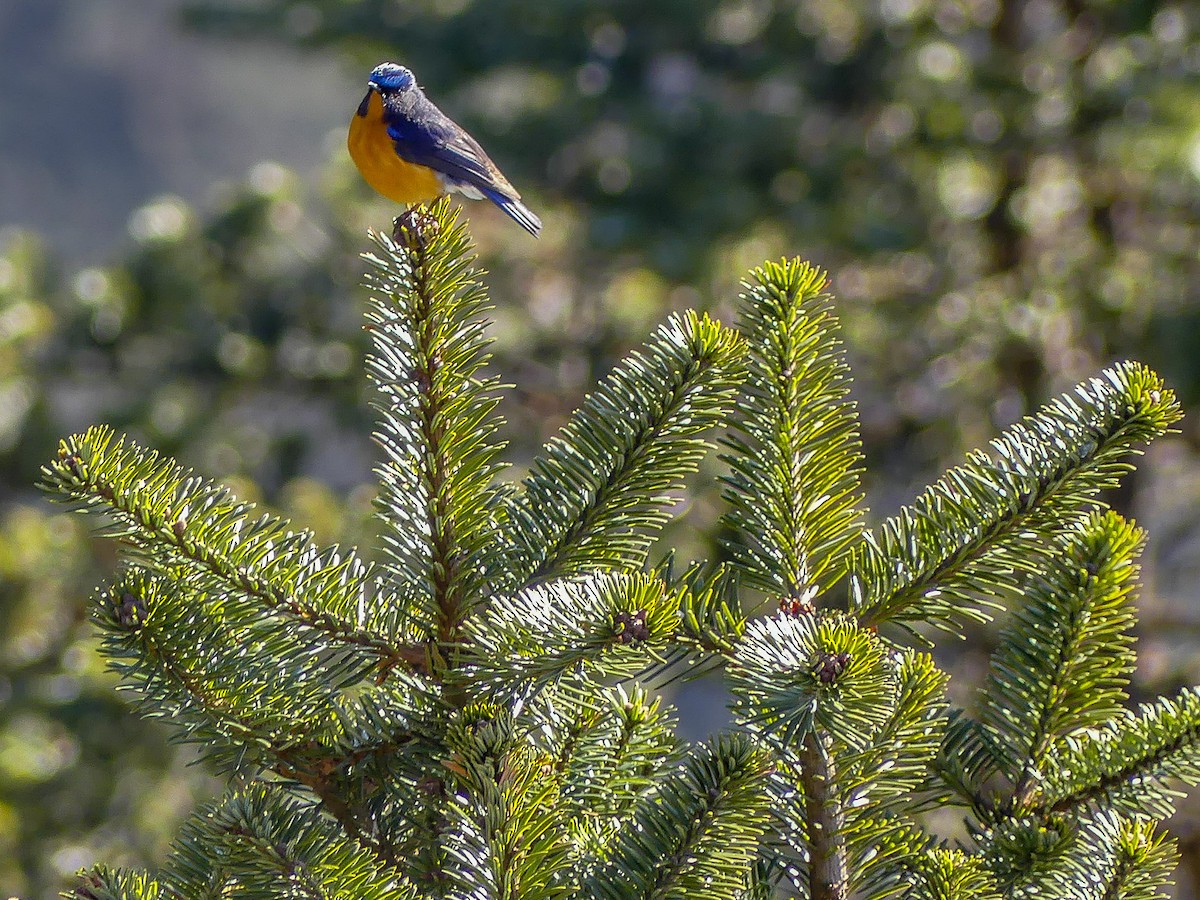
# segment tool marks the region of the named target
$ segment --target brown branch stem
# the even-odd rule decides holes
[[[835,794],[833,765],[823,741],[814,733],[810,732],[804,738],[800,753],[801,782],[803,787],[808,831],[809,867],[809,895],[812,900],[848,900],[848,887],[846,853],[843,834],[844,816]]]

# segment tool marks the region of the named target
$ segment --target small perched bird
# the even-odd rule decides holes
[[[488,198],[535,237],[541,230],[541,220],[522,203],[519,194],[473,138],[428,100],[409,69],[394,63],[383,63],[374,68],[368,80],[368,91],[351,120],[347,141],[350,155],[367,183],[383,196],[406,205],[423,203],[453,191],[472,199]]]

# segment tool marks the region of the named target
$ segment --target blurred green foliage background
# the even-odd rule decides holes
[[[1200,13],[1195,4],[1110,0],[609,0],[12,0],[0,9],[0,444],[0,894],[52,898],[75,869],[92,861],[152,865],[184,813],[215,786],[158,724],[138,719],[113,691],[85,624],[85,599],[114,564],[108,550],[32,492],[37,470],[65,433],[102,420],[290,515],[325,539],[370,545],[373,448],[363,358],[361,264],[365,228],[386,228],[397,211],[361,185],[341,145],[370,67],[386,58],[410,64],[435,101],[477,137],[547,224],[538,242],[483,203],[468,207],[495,298],[496,365],[508,382],[509,453],[518,470],[594,381],[671,309],[701,305],[727,316],[743,270],[767,257],[800,254],[831,270],[860,403],[874,516],[885,516],[944,465],[1114,358],[1135,357],[1159,369],[1193,408],[1200,397]],[[1194,408],[1179,439],[1158,450],[1115,503],[1150,528],[1142,618],[1142,683],[1155,690],[1200,680],[1198,422]],[[701,486],[669,540],[694,556],[711,552],[716,490]],[[1187,851],[1177,897],[1196,897],[1200,820],[1195,803],[1172,824]],[[986,662],[989,636],[984,630],[947,658],[968,684]]]

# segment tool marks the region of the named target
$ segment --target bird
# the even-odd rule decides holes
[[[540,234],[542,221],[522,203],[520,195],[473,137],[441,111],[425,95],[409,68],[388,61],[373,68],[368,79],[367,92],[351,119],[347,141],[349,154],[367,183],[384,197],[411,207],[454,191],[470,199],[489,199],[533,236]]]

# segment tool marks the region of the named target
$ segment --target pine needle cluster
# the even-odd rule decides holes
[[[227,794],[195,812],[156,874],[99,867],[81,873],[72,896],[85,900],[148,898],[604,898],[608,900],[842,898],[1160,898],[1175,861],[1174,843],[1158,828],[1182,786],[1200,781],[1200,690],[1131,707],[1134,607],[1142,532],[1102,503],[1146,443],[1172,429],[1180,406],[1154,373],[1133,362],[1113,366],[1014,426],[876,528],[866,527],[858,423],[824,273],[798,260],[767,263],[747,275],[736,328],[693,313],[672,316],[603,380],[517,483],[503,479],[499,379],[490,369],[484,318],[488,303],[464,228],[444,201],[394,239],[376,237],[368,325],[375,344],[367,372],[378,388],[380,558],[316,544],[312,536],[102,426],[65,440],[42,485],[121,544],[124,564],[91,605],[106,655],[145,715],[163,718],[230,777]],[[651,551],[714,440],[726,465],[721,557],[678,568]],[[1006,623],[976,708],[953,709],[927,645],[992,615]],[[733,695],[734,727],[700,744],[678,738],[672,711],[655,692],[663,677],[721,670]],[[938,835],[928,813],[952,809],[966,824],[960,835]]]

